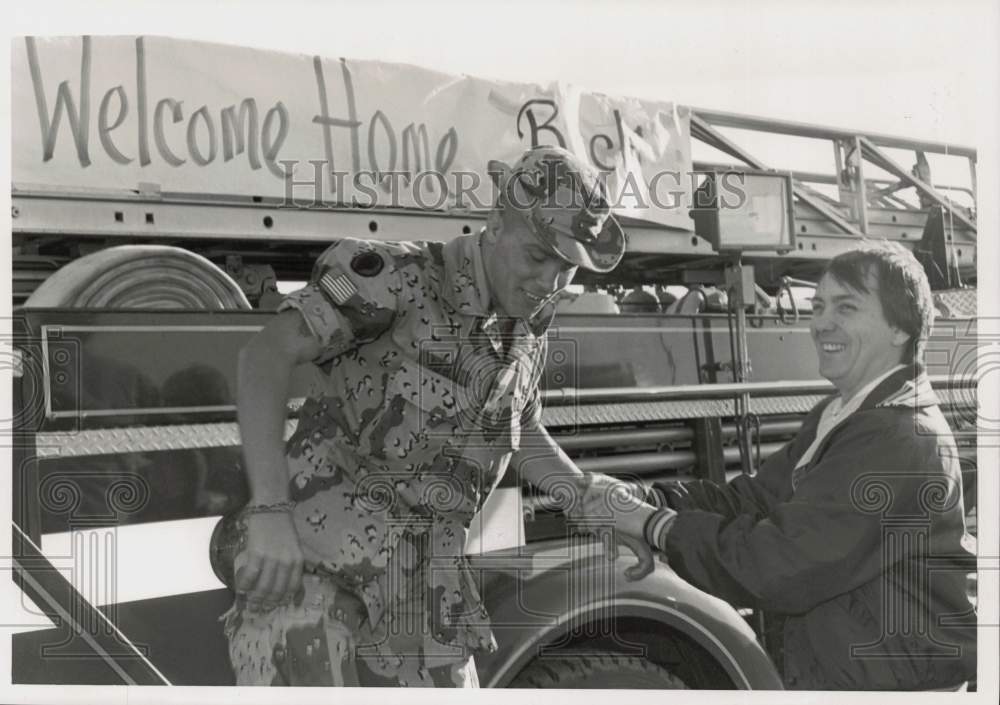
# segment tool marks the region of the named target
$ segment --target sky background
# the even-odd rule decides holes
[[[995,12],[987,19],[989,1],[799,0],[700,0],[696,3],[630,1],[557,3],[547,0],[479,4],[428,0],[417,3],[374,1],[359,3],[294,1],[278,2],[96,2],[85,3],[22,2],[14,12],[13,33],[60,34],[161,34],[328,56],[406,62],[450,72],[515,81],[563,80],[610,94],[674,101],[698,106],[966,143],[979,118],[969,107],[981,98],[976,39],[997,29]]]
[[[378,1],[347,3],[303,0],[222,2],[96,2],[85,3],[46,2],[18,3],[8,31],[14,36],[22,34],[158,34],[326,56],[411,63],[438,70],[509,81],[546,82],[557,79],[607,94],[670,101],[694,106],[973,146],[997,124],[997,37],[1000,32],[1000,15],[990,0],[866,0],[756,0],[700,0],[696,2],[555,2],[551,0],[469,3],[428,0],[416,3]],[[750,139],[731,133],[771,167],[832,172],[832,150],[827,142]],[[935,180],[969,186],[969,167],[960,159],[931,157]],[[717,156],[695,143],[695,159]]]

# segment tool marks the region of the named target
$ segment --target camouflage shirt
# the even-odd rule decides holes
[[[431,242],[392,243],[344,239],[331,246],[318,260],[309,285],[285,298],[280,309],[296,308],[322,346],[315,377],[286,450],[295,518],[308,569],[327,574],[361,598],[376,638],[396,609],[412,611],[417,603],[429,611],[430,639],[459,653],[495,648],[489,620],[463,553],[469,524],[505,471],[511,453],[519,448],[520,427],[540,417],[538,385],[545,357],[545,333],[554,312],[547,309],[530,321],[501,319],[492,312],[478,235],[464,235],[446,244]]]

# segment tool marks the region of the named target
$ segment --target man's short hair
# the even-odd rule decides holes
[[[921,360],[924,345],[930,334],[934,318],[934,308],[930,286],[924,269],[910,251],[896,243],[883,241],[863,246],[836,256],[826,266],[822,275],[829,274],[840,283],[861,293],[871,293],[866,280],[872,275],[878,283],[878,296],[888,323],[910,335],[910,341],[902,359],[905,364]]]

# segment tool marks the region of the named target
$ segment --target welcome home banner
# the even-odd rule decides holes
[[[520,84],[447,74],[407,65],[311,56],[160,37],[17,37],[12,51],[13,181],[15,188],[134,190],[151,183],[162,191],[283,198],[291,195],[300,203],[438,209],[489,207],[495,194],[485,166],[491,158],[513,163],[531,144],[558,144],[576,153],[603,173],[616,213],[690,231],[691,159],[689,109],[672,103],[613,97],[581,91],[566,83]]]

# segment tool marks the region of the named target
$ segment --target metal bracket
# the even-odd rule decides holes
[[[720,133],[706,121],[692,113],[691,118],[692,136],[745,162],[754,169],[767,170],[766,165],[754,157]],[[800,182],[793,178],[792,184],[793,194],[803,202],[818,212],[843,231],[848,234],[864,239],[865,235],[831,207],[825,203]]]

